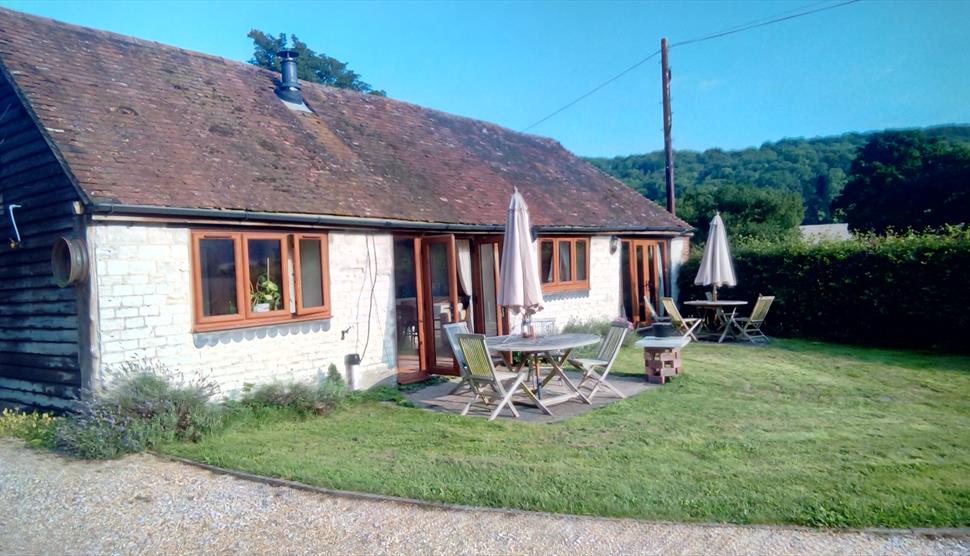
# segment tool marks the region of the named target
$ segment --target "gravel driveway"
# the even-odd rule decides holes
[[[680,554],[970,554],[970,538],[930,538],[916,536],[849,533],[839,534],[790,529],[648,523],[640,521],[427,508],[396,502],[355,500],[242,480],[144,454],[119,461],[93,463],[70,461],[48,453],[27,449],[19,442],[0,439],[0,554],[110,554],[115,553],[352,554]]]

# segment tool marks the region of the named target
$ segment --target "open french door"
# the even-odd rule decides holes
[[[499,265],[501,253],[502,236],[478,238],[473,243],[473,254],[472,258],[474,295],[473,299],[474,315],[474,332],[490,336],[494,336],[506,334],[508,329],[507,316],[503,308],[498,303]]]
[[[426,236],[416,239],[420,244],[421,278],[418,290],[419,304],[418,321],[423,330],[421,348],[422,369],[431,373],[458,376],[458,370],[444,330],[443,325],[463,319],[463,309],[459,304],[459,300],[455,237],[451,234],[444,235]]]
[[[622,275],[621,279],[622,295],[626,317],[636,324],[648,324],[652,322],[650,312],[644,300],[649,300],[655,311],[662,315],[661,298],[670,294],[668,262],[668,242],[663,240],[629,239],[622,241],[621,262]]]

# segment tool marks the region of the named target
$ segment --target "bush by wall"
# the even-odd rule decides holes
[[[218,390],[215,383],[205,378],[187,379],[155,362],[149,361],[137,361],[124,364],[108,376],[108,383],[97,396],[87,396],[79,402],[74,413],[68,415],[56,425],[53,434],[54,447],[75,456],[87,459],[108,459],[148,449],[160,443],[175,440],[195,440],[221,423],[223,407],[211,400]]]
[[[750,310],[759,293],[777,296],[764,326],[769,335],[813,338],[864,345],[921,348],[937,347],[954,351],[970,352],[970,229],[951,228],[941,235],[913,234],[890,236],[862,236],[849,241],[829,242],[813,245],[798,241],[779,243],[749,242],[736,246],[733,253],[738,286],[721,290],[720,298],[746,300],[750,303],[745,310]],[[700,259],[699,251],[682,268],[679,281],[681,300],[702,298],[706,289],[693,285]]]

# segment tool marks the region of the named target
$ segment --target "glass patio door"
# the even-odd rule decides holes
[[[475,294],[474,299],[474,330],[487,336],[493,336],[505,334],[507,329],[506,320],[503,309],[497,303],[497,291],[499,280],[499,269],[501,237],[488,237],[477,240],[474,245],[473,269]]]
[[[663,315],[661,299],[670,293],[667,264],[667,242],[663,240],[652,240],[632,239],[622,241],[621,262],[621,282],[624,310],[627,318],[636,324],[652,322],[647,300],[658,314]]]
[[[422,269],[419,290],[422,309],[419,319],[424,328],[423,341],[420,349],[423,369],[437,374],[458,375],[458,371],[449,345],[442,326],[464,318],[464,309],[459,303],[455,237],[450,234],[446,235],[419,237]]]

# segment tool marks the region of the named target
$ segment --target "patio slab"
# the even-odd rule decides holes
[[[523,422],[549,423],[563,420],[620,400],[605,388],[599,388],[591,406],[576,399],[550,407],[553,416],[545,415],[540,409],[526,404],[525,400],[517,396],[513,400]],[[449,394],[458,383],[458,378],[413,391],[405,393],[405,397],[418,407],[435,411],[459,414],[472,395],[466,388],[454,395]],[[648,383],[643,376],[610,376],[608,380],[627,397],[631,397],[644,391],[662,386]],[[568,393],[565,387],[554,380],[541,390],[543,399],[548,399]],[[475,404],[467,415],[487,417],[491,412],[480,404]],[[579,372],[565,371],[570,379],[577,385],[581,376]],[[515,419],[510,412],[504,408],[499,418]],[[584,393],[589,391],[584,387]]]

